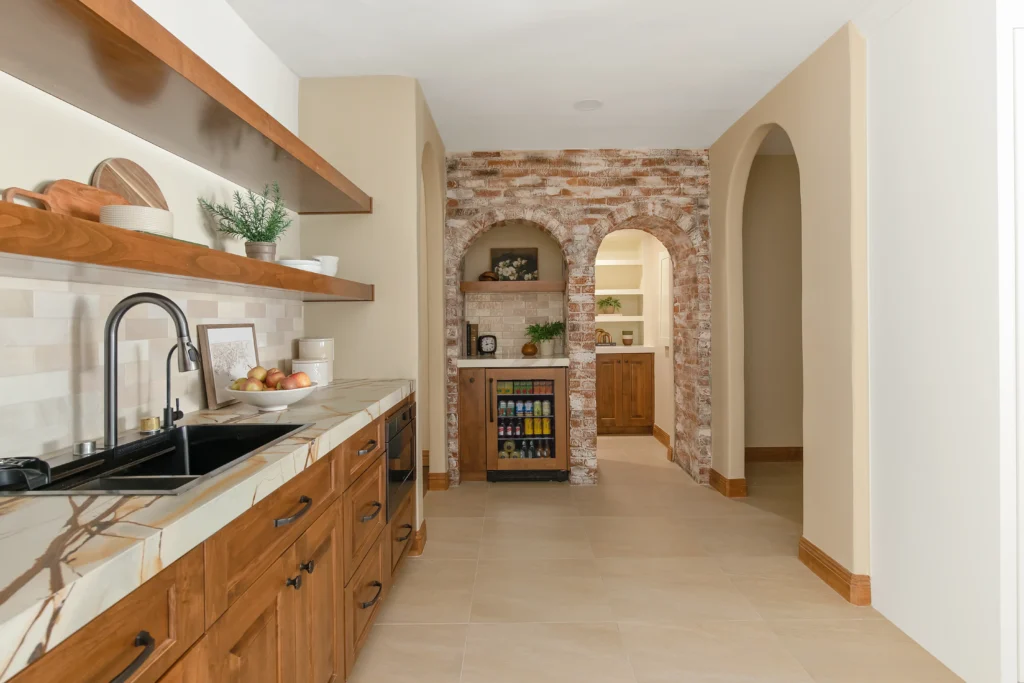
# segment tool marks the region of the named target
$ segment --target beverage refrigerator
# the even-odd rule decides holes
[[[568,446],[567,381],[565,368],[512,369],[490,369],[486,371],[487,389],[487,440],[487,480],[492,481],[541,480],[564,481],[568,479]]]

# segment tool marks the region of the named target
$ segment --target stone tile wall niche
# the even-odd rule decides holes
[[[461,314],[466,303],[459,287],[461,263],[467,248],[477,237],[503,221],[527,219],[551,235],[563,250],[567,267],[567,349],[569,358],[570,452],[570,481],[577,485],[597,482],[596,437],[596,384],[594,266],[599,245],[609,232],[625,228],[644,230],[659,239],[669,251],[673,261],[675,393],[675,461],[700,483],[707,483],[711,462],[710,342],[711,314],[709,221],[709,163],[707,150],[567,150],[534,152],[502,151],[459,154],[448,157],[448,206],[445,230],[446,378],[448,421],[448,467],[450,483],[459,483],[457,359],[462,346]]]
[[[537,293],[497,294],[465,293],[465,323],[478,324],[480,334],[494,334],[497,339],[499,353],[518,352],[529,339],[526,333],[527,325],[564,321],[565,300],[563,292],[541,292]]]

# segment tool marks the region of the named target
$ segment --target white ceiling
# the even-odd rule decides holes
[[[617,148],[652,147],[696,148],[708,146],[742,114],[834,32],[869,6],[872,0],[285,0],[228,0],[245,21],[300,77],[394,74],[419,78],[448,152],[501,149]],[[605,106],[594,112],[577,112],[571,104],[587,97],[602,100]]]

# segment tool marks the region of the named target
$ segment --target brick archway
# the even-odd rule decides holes
[[[597,248],[608,233],[629,228],[644,230],[659,239],[669,252],[673,263],[675,394],[675,461],[701,483],[707,484],[711,461],[711,412],[710,369],[711,313],[707,150],[568,150],[548,152],[480,152],[449,157],[449,206],[445,229],[445,293],[448,478],[453,485],[460,482],[458,450],[458,369],[463,301],[459,286],[462,259],[470,243],[499,222],[519,219],[536,223],[559,243],[567,264],[567,350],[569,358],[570,480],[574,485],[597,483],[595,264]]]

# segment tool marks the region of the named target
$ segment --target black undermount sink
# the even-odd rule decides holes
[[[0,481],[0,495],[62,494],[67,495],[172,495],[180,493],[310,426],[291,424],[241,424],[237,425],[193,425],[180,427],[88,456],[69,459],[50,468],[48,483],[32,486],[31,491],[18,477]]]

